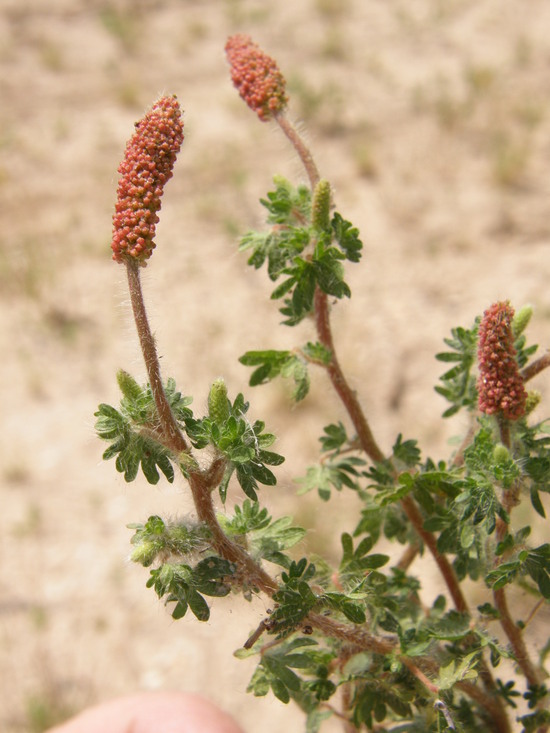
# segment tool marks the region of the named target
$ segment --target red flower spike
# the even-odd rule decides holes
[[[113,259],[118,262],[134,259],[144,267],[154,248],[155,227],[159,220],[158,215],[165,183],[172,177],[172,170],[183,140],[183,125],[180,108],[175,96],[166,96],[158,100],[144,118],[135,125],[136,131],[127,144],[124,158],[117,171],[121,174],[117,192],[117,201],[113,218],[113,236],[112,241]]]
[[[274,59],[264,53],[261,49],[248,35],[238,34],[229,38],[226,44],[225,49],[231,69],[231,78],[240,95],[251,109],[257,114],[261,121],[266,121],[279,113],[287,106],[288,98],[285,90],[286,82]]]
[[[480,375],[477,382],[479,410],[487,414],[497,414],[509,420],[517,420],[525,414],[527,395],[516,358],[512,325],[514,310],[508,302],[497,302],[485,311],[479,327],[478,356]]]

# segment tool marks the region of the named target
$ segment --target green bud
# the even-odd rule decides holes
[[[130,556],[131,561],[138,563],[146,567],[150,566],[152,564],[161,548],[157,542],[149,541],[144,541],[134,548]]]
[[[531,305],[524,305],[514,315],[512,322],[512,329],[514,337],[515,338],[519,337],[523,332],[527,326],[533,314],[533,309]]]
[[[143,391],[142,388],[130,374],[124,370],[120,369],[117,373],[117,381],[121,391],[125,397],[131,400],[136,400],[141,397]]]
[[[506,446],[500,443],[494,446],[493,453],[493,458],[496,465],[503,465],[509,462],[510,458],[510,454]]]
[[[223,379],[217,379],[211,386],[208,398],[208,406],[209,416],[212,421],[217,424],[221,424],[227,420],[229,416],[229,403],[227,395],[227,388]]]
[[[159,580],[162,585],[167,589],[169,588],[174,579],[175,574],[173,564],[166,563],[161,566],[159,574]]]
[[[319,231],[326,232],[331,232],[330,219],[331,195],[331,189],[330,184],[327,180],[323,179],[317,183],[313,194],[312,209],[312,223],[314,228]]]
[[[525,415],[529,415],[530,413],[534,411],[539,404],[542,398],[541,392],[534,390],[531,391],[528,391],[527,396],[525,408]]]

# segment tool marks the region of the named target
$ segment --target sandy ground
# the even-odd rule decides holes
[[[236,360],[248,348],[292,347],[312,337],[306,325],[297,333],[281,327],[264,277],[251,272],[236,251],[237,235],[261,221],[260,198],[276,172],[303,179],[298,163],[277,128],[259,123],[240,101],[229,80],[223,49],[228,34],[247,31],[277,58],[290,83],[292,116],[305,124],[322,173],[334,183],[340,210],[360,228],[365,245],[364,261],[349,274],[354,296],[334,313],[341,358],[360,393],[380,443],[388,450],[398,433],[417,438],[435,458],[448,455],[447,440],[465,428],[461,420],[441,425],[444,405],[432,387],[442,368],[433,358],[453,325],[470,325],[475,315],[499,298],[535,305],[534,337],[546,346],[550,321],[548,278],[550,119],[549,115],[550,5],[544,0],[496,0],[202,0],[111,0],[0,0],[0,432],[0,731],[38,731],[84,705],[132,690],[176,688],[204,692],[235,715],[247,731],[303,730],[300,713],[269,698],[255,701],[244,692],[252,667],[231,656],[265,612],[265,603],[241,604],[227,599],[214,603],[211,622],[202,625],[190,618],[176,623],[145,587],[146,571],[128,564],[129,523],[152,514],[172,515],[192,512],[184,485],[151,487],[142,479],[128,486],[101,457],[103,447],[93,435],[93,414],[99,401],[117,402],[115,372],[121,366],[144,378],[129,313],[123,269],[110,261],[109,245],[118,163],[134,122],[161,93],[176,93],[185,109],[186,141],[164,201],[156,254],[143,279],[164,369],[200,407],[214,378],[223,374],[232,393],[247,389],[248,372]],[[274,513],[291,513],[314,529],[310,544],[334,547],[355,505],[346,497],[335,497],[327,528],[321,508],[310,497],[297,501],[292,480],[311,461],[322,425],[343,417],[323,378],[317,376],[309,399],[293,410],[280,384],[251,392],[252,412],[280,436],[279,450],[289,455],[278,488],[264,494]]]

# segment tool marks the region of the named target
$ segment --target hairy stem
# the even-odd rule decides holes
[[[360,405],[356,394],[349,385],[342,371],[335,351],[330,320],[329,308],[327,295],[317,287],[314,299],[314,315],[317,332],[320,343],[328,349],[332,356],[326,369],[331,382],[347,411],[356,431],[361,447],[374,462],[382,461],[385,457],[374,437],[368,422]]]
[[[238,570],[248,585],[252,586],[269,595],[276,591],[278,585],[250,556],[244,549],[229,539],[218,523],[212,498],[211,486],[202,472],[192,472],[189,476],[189,482],[195,506],[199,520],[208,526],[212,534],[212,546],[220,556],[236,565]]]
[[[459,612],[469,613],[468,607],[455,573],[446,556],[441,554],[438,550],[435,536],[430,532],[424,529],[422,516],[415,502],[409,495],[401,499],[401,504],[408,518],[415,530],[429,550],[438,566],[443,577],[456,608]]]
[[[142,352],[156,408],[163,440],[176,456],[183,451],[188,452],[189,448],[188,444],[180,430],[167,399],[162,382],[158,357],[154,338],[150,329],[143,297],[139,270],[139,266],[134,259],[126,259],[126,265],[131,302],[134,318]]]
[[[521,371],[521,375],[525,383],[537,375],[546,368],[550,366],[550,352],[548,352],[536,360],[527,366]]]
[[[343,641],[349,645],[355,646],[357,650],[368,651],[382,655],[386,655],[392,653],[396,647],[396,642],[391,639],[385,639],[377,637],[371,634],[366,630],[365,625],[354,625],[337,621],[330,617],[322,614],[311,612],[307,617],[307,622],[314,628],[320,631],[326,636]]]
[[[517,625],[512,618],[508,607],[507,598],[503,588],[499,588],[493,592],[494,603],[500,614],[500,623],[509,641],[516,660],[530,686],[535,686],[541,684],[542,680],[538,671],[530,660],[520,628]]]
[[[493,598],[500,615],[499,622],[509,641],[517,662],[525,677],[530,685],[536,685],[541,683],[541,677],[530,658],[525,645],[522,632],[511,616],[508,605],[506,591],[504,587],[493,591]],[[519,502],[519,486],[514,483],[511,487],[502,491],[502,505],[509,517],[512,510]],[[510,448],[509,421],[499,416],[498,423],[502,443]],[[508,532],[509,524],[498,516],[496,527],[496,542],[503,542]]]
[[[320,180],[320,176],[314,159],[310,151],[294,126],[288,119],[282,111],[274,117],[274,118],[295,149],[303,164],[309,179],[312,192]]]
[[[345,407],[356,430],[361,447],[373,461],[382,461],[385,457],[375,440],[367,420],[355,393],[349,386],[341,369],[334,349],[327,296],[318,288],[315,295],[315,320],[319,340],[332,354],[331,363],[326,367],[330,380]],[[446,556],[438,551],[435,535],[423,528],[423,518],[413,498],[407,495],[401,500],[401,504],[408,518],[418,535],[428,548],[439,568],[457,610],[469,614],[468,606],[455,573]],[[487,663],[483,659],[480,664],[480,676],[488,692],[484,697],[488,699],[496,689],[493,677]],[[506,733],[510,730],[502,703],[497,697],[491,697],[491,707],[499,709],[499,727],[494,729],[502,733]]]
[[[189,446],[180,430],[167,399],[162,382],[158,357],[154,340],[147,317],[140,280],[139,267],[135,261],[127,260],[128,279],[132,308],[140,343],[159,420],[159,440],[176,456],[183,452],[189,452]],[[197,470],[189,472],[189,482],[193,499],[199,520],[208,526],[212,534],[212,543],[219,555],[234,563],[246,579],[247,583],[270,595],[277,589],[277,584],[242,548],[231,541],[224,533],[217,520],[211,494],[212,485],[219,470],[208,470],[204,472]],[[209,468],[218,469],[214,464]]]

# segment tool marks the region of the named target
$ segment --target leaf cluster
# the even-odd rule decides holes
[[[119,378],[119,383],[124,390],[119,410],[105,403],[100,404],[95,414],[96,420],[95,428],[99,437],[112,443],[103,453],[103,459],[108,460],[116,456],[115,466],[128,483],[134,481],[137,476],[140,466],[147,481],[152,484],[159,483],[159,469],[170,483],[174,481],[174,472],[169,451],[157,440],[158,420],[153,395],[149,385],[139,386],[128,374],[124,373],[124,382]],[[193,415],[188,406],[193,398],[183,396],[177,391],[174,379],[168,379],[165,388],[165,394],[178,424],[183,425]]]
[[[265,423],[259,420],[250,423],[246,417],[249,406],[242,394],[237,395],[233,403],[224,397],[227,408],[197,419],[189,407],[192,400],[178,392],[174,380],[169,378],[165,386],[165,393],[178,425],[196,450],[200,450],[210,446],[226,461],[226,469],[219,487],[220,497],[225,501],[230,479],[234,473],[244,493],[253,500],[257,499],[258,484],[272,486],[276,484],[276,477],[269,467],[280,465],[284,460],[283,456],[267,449],[275,442],[275,436],[265,431]],[[123,393],[119,409],[101,403],[96,414],[96,430],[100,438],[111,443],[103,455],[104,461],[116,456],[116,467],[129,483],[136,478],[140,465],[148,483],[156,484],[159,480],[159,469],[171,483],[174,478],[174,463],[186,476],[190,466],[199,467],[191,455],[173,456],[163,444],[159,428],[154,399],[149,385],[140,386],[127,373],[119,380]]]
[[[344,279],[343,260],[357,263],[360,259],[362,246],[357,229],[336,212],[331,219],[329,231],[317,229],[312,223],[310,190],[302,186],[296,188],[284,178],[277,176],[274,180],[276,188],[260,201],[268,211],[267,222],[273,226],[266,232],[249,231],[240,241],[240,251],[252,251],[247,262],[258,269],[266,263],[269,277],[273,282],[284,276],[284,280],[272,292],[272,299],[284,299],[284,304],[279,310],[285,317],[284,324],[293,326],[301,322],[313,310],[313,301],[316,288],[338,299],[351,296],[351,291]]]
[[[287,569],[291,567],[292,561],[286,552],[303,539],[305,532],[303,528],[294,526],[291,517],[282,517],[275,520],[270,516],[267,509],[260,507],[259,503],[245,500],[241,508],[236,504],[232,518],[220,514],[218,519],[226,534],[246,545],[249,553],[255,560],[266,560]]]
[[[150,571],[150,577],[146,585],[153,588],[160,599],[164,599],[165,603],[175,603],[170,615],[175,619],[179,619],[185,616],[189,608],[199,621],[207,621],[210,616],[210,610],[204,596],[222,597],[227,595],[231,589],[231,577],[235,571],[235,567],[225,559],[211,554],[193,566],[183,562],[166,563]]]
[[[264,431],[266,424],[258,419],[252,423],[245,417],[250,406],[240,393],[232,404],[228,400],[226,416],[219,420],[209,416],[199,419],[187,419],[186,424],[187,434],[195,448],[201,449],[209,445],[213,446],[227,461],[227,467],[219,488],[220,496],[225,503],[229,482],[234,472],[244,493],[253,501],[257,500],[258,483],[273,487],[276,483],[276,476],[267,466],[279,466],[285,460],[280,454],[267,450],[275,441],[275,435]]]

